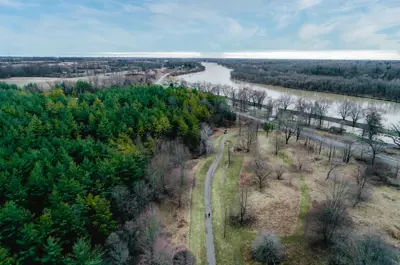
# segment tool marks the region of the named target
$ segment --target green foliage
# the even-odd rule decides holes
[[[0,159],[0,245],[4,247],[0,253],[5,256],[4,260],[18,259],[23,264],[100,264],[101,256],[98,250],[92,250],[90,246],[102,244],[110,233],[115,230],[117,222],[131,220],[147,206],[149,199],[147,184],[143,180],[147,164],[154,150],[154,141],[161,138],[170,139],[180,138],[193,152],[197,152],[200,140],[199,123],[208,121],[219,115],[226,119],[233,115],[227,110],[221,111],[221,98],[194,90],[179,88],[165,89],[159,86],[134,87],[123,89],[109,89],[88,93],[92,89],[87,82],[77,82],[78,94],[70,96],[61,88],[42,93],[18,90],[11,86],[0,83]],[[114,209],[110,202],[113,189],[118,186],[123,186],[133,195],[121,209]]]

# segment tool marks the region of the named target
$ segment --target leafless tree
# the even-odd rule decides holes
[[[222,85],[221,90],[222,90],[222,94],[226,97],[230,97],[231,91],[233,88],[227,85]]]
[[[365,200],[365,188],[367,180],[367,168],[364,167],[359,165],[357,168],[357,172],[355,173],[354,177],[356,181],[355,196],[355,201],[353,205],[353,207],[354,207],[363,200]]]
[[[284,94],[278,98],[277,102],[278,104],[282,109],[287,110],[288,107],[294,103],[294,98],[289,94]]]
[[[163,194],[167,191],[166,186],[166,178],[171,172],[171,157],[166,153],[162,152],[154,155],[146,169],[146,177],[151,186],[153,199],[159,199],[161,194]]]
[[[266,119],[269,120],[273,114],[274,104],[274,103],[273,99],[268,99],[266,106]]]
[[[319,127],[322,127],[322,121],[324,116],[326,116],[326,114],[329,109],[331,103],[329,100],[323,99],[321,100],[316,100],[314,106],[315,106],[316,114],[319,118]]]
[[[227,140],[225,143],[226,147],[227,147],[228,157],[228,166],[229,166],[231,162],[231,158],[233,151],[233,144],[231,140]]]
[[[206,123],[202,123],[201,125],[200,134],[200,150],[201,154],[209,155],[209,154],[213,153],[214,149],[213,151],[214,146],[210,139],[210,135],[211,136],[213,132],[210,126]]]
[[[339,167],[343,165],[342,164],[339,160],[335,159],[333,159],[329,161],[328,167],[328,171],[326,176],[326,180],[328,180],[330,177],[333,171]]]
[[[368,140],[370,140],[382,130],[382,116],[379,110],[373,106],[370,106],[366,111],[365,118],[366,122],[366,126],[365,130],[368,135]]]
[[[175,249],[175,253],[173,259],[173,265],[194,265],[196,264],[196,260],[194,256],[186,247],[183,246],[178,249]]]
[[[275,155],[279,155],[278,154],[284,143],[282,138],[281,137],[279,132],[277,131],[276,130],[274,139],[275,151]]]
[[[299,171],[300,173],[303,169],[304,165],[306,161],[306,159],[303,154],[299,153],[297,153],[296,156],[297,168]]]
[[[362,109],[362,104],[358,103],[354,103],[353,107],[351,108],[350,115],[352,119],[352,126],[354,127],[359,119],[361,119],[362,115],[363,107]]]
[[[391,137],[395,145],[396,144],[400,149],[400,122],[396,123],[398,124],[392,124],[391,127],[392,133],[396,134],[394,135],[389,135],[389,137]]]
[[[240,103],[240,107],[241,111],[245,112],[247,110],[247,106],[250,98],[251,92],[249,87],[242,87],[238,92],[238,98]]]
[[[299,139],[301,134],[301,132],[303,129],[303,128],[302,124],[298,121],[296,123],[296,129],[295,127],[296,131],[296,143]]]
[[[254,90],[253,93],[252,98],[253,96],[253,101],[258,108],[261,109],[265,99],[267,96],[267,94],[265,90]]]
[[[326,195],[326,200],[320,203],[308,212],[306,227],[306,233],[308,237],[316,243],[321,240],[325,244],[330,244],[339,230],[344,227],[350,226],[352,223],[351,219],[347,212],[346,201],[345,201],[348,195],[348,183],[343,180],[334,179]]]
[[[285,166],[282,164],[278,164],[280,165],[276,165],[275,168],[275,172],[278,180],[280,180],[285,172],[286,172]]]
[[[102,88],[101,86],[101,82],[99,76],[95,74],[92,75],[88,77],[89,81],[89,82],[94,89],[98,89]]]
[[[352,108],[353,103],[350,100],[346,99],[338,106],[337,112],[338,110],[338,113],[342,118],[344,120],[349,116],[350,116]]]
[[[298,98],[296,102],[295,109],[299,112],[300,120],[304,121],[304,123],[307,123],[303,120],[305,120],[307,113],[309,109],[310,103],[306,100],[305,99],[300,97],[301,98]]]
[[[249,122],[246,129],[244,131],[240,137],[241,145],[246,152],[250,152],[251,149],[253,144],[257,141],[257,124],[254,122]]]
[[[253,158],[251,162],[251,166],[254,173],[258,181],[260,191],[261,191],[267,178],[273,173],[272,167],[262,158],[258,147],[257,147],[253,149],[252,156]]]
[[[178,207],[180,207],[182,198],[184,183],[185,185],[185,173],[186,163],[190,156],[190,153],[187,147],[182,143],[178,141],[176,141],[173,145],[172,154],[172,158],[176,166],[177,165],[178,166],[180,170],[178,188]]]
[[[239,212],[238,213],[239,221],[240,225],[244,225],[247,216],[248,200],[248,188],[246,187],[241,187],[239,191],[238,202],[238,208]]]
[[[212,89],[211,90],[212,93],[218,96],[220,96],[222,90],[222,86],[217,84],[218,85],[213,85]]]
[[[238,100],[238,92],[235,88],[231,87],[230,86],[230,91],[229,96],[231,97],[232,101],[232,107],[235,107],[237,103],[236,101]]]
[[[296,121],[293,120],[293,117],[287,117],[287,116],[281,118],[281,127],[283,130],[285,134],[285,140],[287,145],[290,139],[296,132],[297,127],[296,125]]]
[[[352,155],[352,150],[353,142],[350,141],[346,141],[345,144],[346,144],[344,149],[343,150],[343,162],[348,163],[349,163],[350,159]]]
[[[375,136],[374,135],[372,139],[366,139],[365,141],[369,146],[371,150],[371,165],[374,165],[375,163],[376,156],[386,148],[386,143]]]

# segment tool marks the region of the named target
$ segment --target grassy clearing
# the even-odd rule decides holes
[[[227,220],[226,231],[226,237],[224,238],[225,211],[228,207],[228,212],[227,217],[229,217],[229,212],[234,211],[237,193],[238,178],[241,171],[244,157],[243,157],[242,153],[232,157],[230,166],[225,171],[225,167],[228,161],[228,156],[226,150],[214,175],[212,186],[213,227],[216,254],[217,264],[225,264],[230,265],[235,264],[235,258],[242,264],[244,261],[243,253],[245,245],[250,242],[255,238],[256,234],[252,229],[233,227],[229,224],[229,219]],[[235,136],[230,139],[234,141]]]
[[[205,231],[204,210],[204,193],[205,177],[208,170],[217,155],[215,153],[199,162],[195,176],[195,184],[193,188],[192,195],[192,200],[190,221],[189,238],[189,249],[192,251],[196,258],[196,264],[204,265],[207,264],[206,255]],[[219,135],[215,140],[215,147],[219,146],[221,140],[224,135]]]

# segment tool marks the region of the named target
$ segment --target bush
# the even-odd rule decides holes
[[[329,265],[345,265],[349,264],[360,265],[366,264],[371,265],[393,265],[400,264],[400,255],[399,250],[384,241],[379,235],[371,234],[352,237],[345,241],[341,241],[337,244],[333,254],[330,258]]]
[[[326,245],[331,244],[337,233],[342,229],[348,227],[352,224],[352,220],[347,211],[345,207],[341,202],[333,200],[327,200],[320,203],[310,210],[307,217],[306,234],[311,243],[316,244],[322,242]]]
[[[252,244],[252,255],[254,260],[261,263],[271,265],[280,263],[282,261],[284,254],[284,247],[281,243],[279,238],[271,233],[263,232],[258,237]]]

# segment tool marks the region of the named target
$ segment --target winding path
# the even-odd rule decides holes
[[[208,173],[207,171],[206,177],[204,191],[205,226],[206,238],[207,262],[208,265],[216,265],[215,248],[214,243],[214,239],[212,223],[212,218],[211,193],[212,178],[213,178],[215,170],[217,169],[219,162],[223,155],[225,144],[226,138],[232,136],[238,132],[231,132],[223,137],[220,144],[219,148],[219,152],[216,157],[214,161],[209,168]]]

